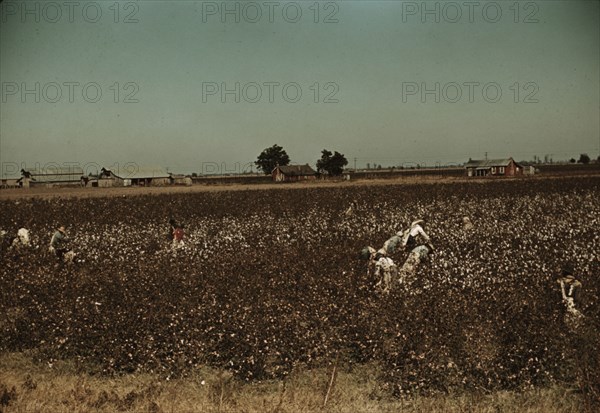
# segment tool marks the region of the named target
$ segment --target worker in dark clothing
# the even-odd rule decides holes
[[[177,225],[176,221],[172,218],[170,219],[169,220],[169,229],[168,234],[167,236],[168,240],[172,242],[174,238],[174,233],[177,227]]]
[[[50,252],[54,253],[59,261],[63,263],[65,254],[70,251],[67,245],[69,241],[66,235],[65,226],[60,226],[54,234],[51,239],[49,248]]]

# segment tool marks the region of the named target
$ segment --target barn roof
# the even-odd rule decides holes
[[[81,180],[82,175],[62,174],[57,174],[55,175],[44,175],[32,176],[32,181],[40,183],[49,183],[70,182],[77,182]]]
[[[510,163],[515,161],[511,157],[506,159],[502,159],[480,160],[471,160],[465,164],[465,168],[478,168],[501,167],[507,167]]]
[[[303,165],[296,165],[278,166],[279,170],[285,175],[292,176],[301,176],[314,175],[317,173],[307,164]]]
[[[162,167],[156,166],[140,166],[136,165],[131,168],[125,168],[116,171],[105,169],[111,172],[115,176],[122,179],[141,179],[164,178],[169,178],[170,176]]]
[[[176,179],[189,177],[191,175],[181,174],[177,174],[169,172],[169,176],[172,178]]]
[[[41,169],[35,168],[24,169],[25,173],[28,173],[34,182],[43,183],[72,182],[78,182],[84,174],[83,169],[77,166],[65,167],[59,167],[50,166]]]
[[[83,174],[83,169],[77,166],[65,167],[60,167],[48,166],[42,169],[36,168],[28,168],[23,170],[28,173],[34,178],[41,176],[69,175],[77,175],[79,179]]]

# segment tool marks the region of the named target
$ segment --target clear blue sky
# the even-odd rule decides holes
[[[344,153],[352,164],[398,165],[408,161],[424,164],[463,162],[469,158],[513,156],[517,160],[547,155],[563,160],[587,151],[595,159],[600,151],[600,14],[598,1],[405,2],[401,1],[278,2],[124,1],[71,2],[9,1],[0,2],[0,161],[3,165],[61,163],[114,165],[129,162],[162,166],[181,172],[235,171],[252,162],[263,149],[276,143],[284,147],[294,163],[315,163],[324,148]]]

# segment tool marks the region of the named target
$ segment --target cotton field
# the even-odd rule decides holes
[[[521,388],[567,381],[581,384],[582,377],[598,378],[598,361],[589,351],[598,351],[598,326],[600,322],[600,179],[595,176],[563,179],[285,189],[209,192],[84,199],[26,199],[1,201],[0,229],[14,235],[21,226],[30,230],[30,247],[2,247],[0,277],[0,348],[4,351],[26,351],[36,359],[50,364],[59,359],[72,359],[89,370],[107,373],[152,371],[172,378],[204,365],[227,369],[243,380],[283,378],[294,369],[322,365],[339,356],[345,364],[375,362],[382,366],[381,386],[398,395],[460,388],[497,389]],[[359,253],[367,245],[378,248],[392,235],[406,228],[414,219],[423,219],[435,251],[406,284],[394,284],[390,294],[378,294]],[[582,287],[576,305],[584,320],[576,329],[565,322],[566,309],[556,281],[565,265],[571,266]],[[61,264],[48,250],[50,237],[63,224],[76,257],[71,264]],[[169,238],[169,218],[185,226],[184,246],[173,248]],[[400,266],[409,253],[401,250],[391,257]],[[463,227],[464,216],[469,217],[474,228]]]

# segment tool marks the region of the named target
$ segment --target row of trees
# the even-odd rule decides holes
[[[266,174],[270,174],[277,165],[284,166],[289,165],[290,159],[285,150],[280,146],[276,144],[271,147],[264,149],[255,162],[259,170]],[[344,168],[348,163],[346,157],[342,154],[336,151],[332,152],[324,148],[321,153],[321,158],[316,162],[317,172],[320,173],[326,173],[332,176],[338,176],[342,174]]]
[[[589,164],[591,159],[587,153],[583,153],[585,154],[581,154],[579,159],[576,163]],[[574,163],[576,162],[574,158],[570,158],[570,163]],[[597,161],[600,162],[600,156],[598,156]]]
[[[290,165],[290,158],[284,149],[280,146],[276,144],[263,150],[255,162],[259,170],[266,174],[270,174],[277,165],[282,166]],[[336,151],[332,152],[324,148],[321,153],[321,158],[316,161],[317,173],[326,173],[333,176],[337,176],[342,174],[344,168],[348,163],[346,157],[342,154]],[[589,164],[591,160],[588,154],[581,154],[577,161],[573,158],[568,162],[575,163]],[[541,163],[541,159],[534,155],[534,163]],[[381,165],[373,165],[373,169],[381,169]],[[548,154],[544,159],[545,163],[549,162]],[[600,163],[600,155],[596,161]],[[367,169],[371,169],[369,164],[367,164]]]
[[[556,162],[552,157],[552,155],[545,155],[543,159],[540,156],[534,155],[531,162],[535,164],[552,164]],[[582,153],[577,161],[575,158],[570,158],[568,162],[570,163],[574,163],[589,164],[590,162],[594,162],[587,153]],[[600,157],[599,155],[595,162],[600,162]],[[565,161],[559,160],[558,163],[561,163]],[[523,161],[526,162],[528,161]]]

